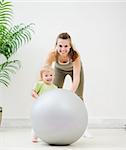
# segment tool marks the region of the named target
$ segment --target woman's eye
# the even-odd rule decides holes
[[[68,45],[65,45],[65,47],[68,47]]]
[[[59,47],[62,47],[62,45],[59,45]]]

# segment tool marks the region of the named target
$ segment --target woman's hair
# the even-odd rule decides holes
[[[66,32],[62,33],[60,33],[57,37],[55,47],[57,45],[58,39],[65,39],[65,40],[69,39],[71,48],[70,47],[69,55],[68,53],[69,57],[73,60],[71,61],[76,61],[74,60],[78,57],[78,53],[77,52],[73,47],[72,41],[70,35]],[[58,51],[57,54],[58,56]]]
[[[53,74],[55,74],[54,70],[50,65],[47,65],[43,66],[40,72],[40,77],[42,80],[42,76],[44,72],[48,72],[49,71],[53,72]]]

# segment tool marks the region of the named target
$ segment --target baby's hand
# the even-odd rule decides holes
[[[32,97],[36,99],[38,98],[38,95],[33,89],[32,93]]]

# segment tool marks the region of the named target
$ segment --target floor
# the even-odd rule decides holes
[[[126,150],[126,130],[122,129],[90,129],[87,131],[93,135],[93,137],[92,138],[88,138],[82,137],[77,141],[71,145],[67,146],[50,146],[45,143],[41,141],[40,141],[37,143],[32,143],[31,140],[31,129],[29,128],[0,128],[0,150],[83,150],[81,149],[86,150]]]

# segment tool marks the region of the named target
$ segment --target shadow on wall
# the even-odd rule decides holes
[[[0,107],[0,126],[1,126],[2,114],[2,107]]]

